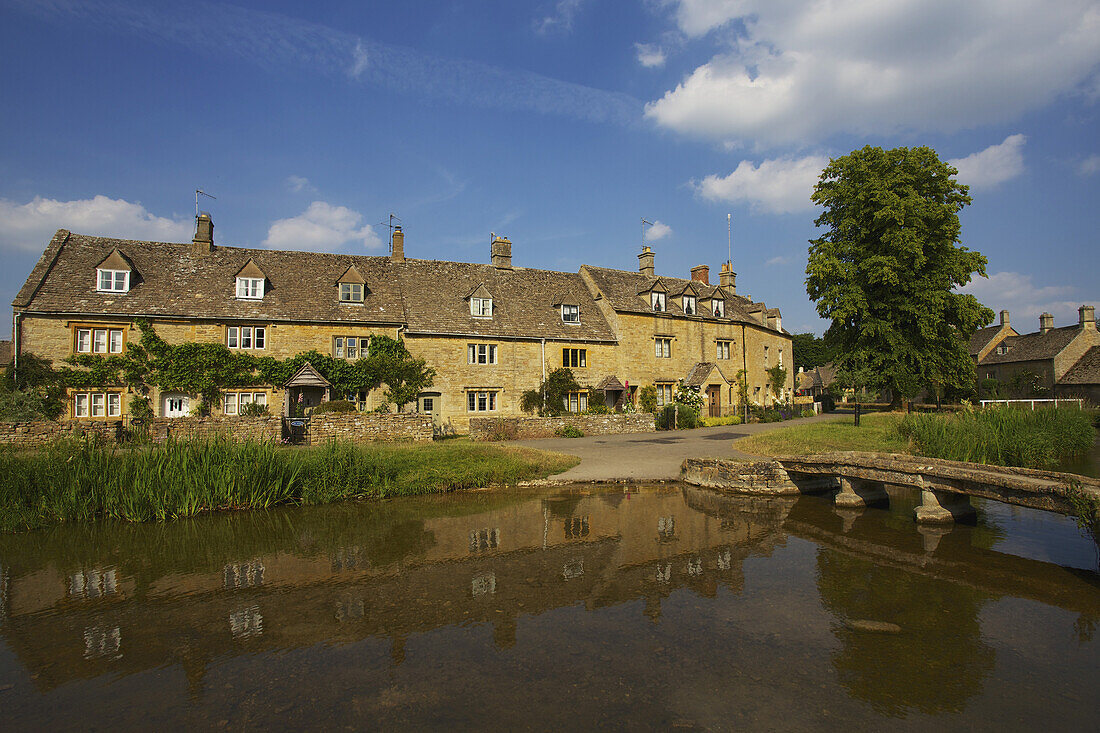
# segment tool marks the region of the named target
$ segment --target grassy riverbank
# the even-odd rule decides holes
[[[103,518],[141,521],[174,519],[210,511],[263,508],[283,504],[323,504],[353,498],[382,498],[509,484],[559,473],[577,464],[577,458],[535,450],[456,441],[428,444],[382,444],[364,447],[334,444],[310,449],[290,449],[269,443],[214,441],[174,442],[138,449],[116,449],[89,442],[61,441],[39,452],[0,452],[0,532],[12,532],[68,521],[86,521]]]
[[[903,453],[951,460],[1036,468],[1054,468],[1060,460],[1087,454],[1094,444],[1096,433],[1089,413],[1073,408],[1027,410],[1007,408],[950,414],[923,414],[879,413],[863,415],[860,428],[854,427],[852,416],[842,416],[832,421],[798,425],[748,437],[735,443],[738,450],[762,456],[812,454],[838,451],[861,451]]]

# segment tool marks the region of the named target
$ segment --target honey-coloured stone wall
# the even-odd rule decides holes
[[[632,413],[634,414],[576,415],[557,417],[498,417],[494,418],[480,417],[469,419],[470,439],[483,441],[496,440],[519,440],[557,437],[564,427],[570,426],[579,430],[586,436],[628,433],[643,433],[655,431],[654,415],[647,413]]]
[[[431,416],[414,413],[331,413],[315,413],[310,420],[309,433],[309,444],[317,445],[334,441],[360,444],[372,442],[394,442],[398,441],[429,442],[433,440],[433,428]]]

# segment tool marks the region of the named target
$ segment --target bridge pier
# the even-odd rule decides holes
[[[915,510],[915,519],[918,523],[927,524],[948,524],[972,518],[977,514],[968,495],[954,492],[931,489],[924,486],[922,480],[920,488],[921,498],[921,504]]]
[[[834,498],[835,505],[839,507],[852,508],[859,508],[888,501],[889,498],[883,482],[839,476],[840,489]]]

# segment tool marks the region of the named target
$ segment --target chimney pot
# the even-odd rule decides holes
[[[405,258],[403,249],[404,237],[403,231],[401,225],[396,225],[392,234],[391,249],[391,261],[396,262],[403,262]]]
[[[702,283],[709,286],[709,266],[705,265],[699,265],[691,268],[691,279]]]
[[[1010,327],[1010,315],[1008,310],[1000,310],[1000,323],[1002,327]]]
[[[732,269],[732,263],[728,261],[722,264],[720,272],[720,286],[726,289],[732,294],[736,294],[736,274]]]
[[[214,249],[213,230],[214,227],[209,212],[202,212],[196,218],[196,231],[192,241],[192,252],[195,254],[208,254]]]
[[[1044,313],[1040,315],[1040,333],[1045,334],[1054,328],[1054,324],[1053,315],[1049,313]]]
[[[491,262],[493,266],[502,269],[512,269],[512,244],[508,238],[496,236],[492,239],[491,246]]]
[[[655,256],[649,246],[643,246],[642,251],[638,256],[639,262],[639,272],[653,278],[655,274]]]
[[[1079,309],[1079,324],[1083,330],[1097,330],[1095,311],[1094,305],[1082,305]]]

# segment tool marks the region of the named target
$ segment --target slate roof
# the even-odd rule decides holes
[[[699,362],[694,365],[684,380],[684,385],[695,387],[700,387],[706,384],[711,373],[716,369],[724,382],[731,383],[716,363],[710,362]]]
[[[579,274],[521,268],[499,269],[491,265],[417,260],[394,262],[385,257],[239,248],[218,245],[209,253],[194,255],[190,243],[159,243],[88,236],[58,230],[12,304],[29,312],[132,318],[142,316],[221,320],[249,320],[406,325],[411,333],[540,338],[614,342],[614,335]],[[135,268],[129,293],[101,293],[96,290],[96,266],[117,249]],[[251,262],[266,279],[262,301],[236,298],[236,276]],[[356,271],[367,284],[363,303],[340,303],[338,282]],[[495,301],[492,319],[472,317],[467,297],[476,291],[487,291]],[[563,324],[560,309],[551,300],[580,305],[580,324]]]
[[[401,283],[409,333],[473,335],[488,337],[515,337],[520,336],[558,340],[615,341],[614,335],[579,274],[523,268],[498,268],[493,265],[410,259],[392,266]],[[482,288],[493,300],[492,319],[471,316],[468,297]],[[580,324],[566,324],[561,320],[561,302],[580,305]]]
[[[836,368],[831,364],[827,364],[804,371],[798,374],[799,384],[798,389],[804,390],[814,388],[826,388],[832,384],[835,378]]]
[[[226,320],[242,319],[399,324],[404,323],[404,304],[390,258],[226,247],[219,245],[209,254],[193,255],[190,244],[145,242],[78,235],[62,230],[56,234],[12,304],[36,313],[81,314],[121,317],[153,316]],[[95,268],[116,248],[133,264],[140,277],[132,278],[128,293],[100,293],[96,291]],[[236,275],[251,260],[266,274],[266,282],[263,300],[236,299]],[[365,276],[368,291],[363,304],[340,304],[337,280],[353,264]]]
[[[1070,384],[1093,385],[1100,384],[1100,346],[1093,346],[1067,371],[1059,381],[1059,385]]]
[[[999,324],[979,329],[971,336],[969,344],[969,355],[974,356],[979,355],[981,351],[996,335],[1003,327]]]
[[[667,313],[687,317],[712,317],[710,309],[703,303],[721,291],[720,287],[686,279],[665,276],[651,277],[642,273],[583,265],[580,270],[588,275],[616,311],[643,313],[653,313],[648,293],[658,281],[667,289],[670,295],[682,292],[691,284],[699,293],[698,316],[687,316],[674,298],[670,297],[666,303]],[[726,294],[726,320],[762,325],[762,318],[750,314],[754,311],[764,312],[764,307],[741,296]]]
[[[1066,347],[1080,331],[1080,325],[1075,325],[1052,329],[1045,333],[1038,332],[1007,337],[999,344],[1009,347],[1006,354],[990,353],[981,361],[981,365],[1052,359]]]

